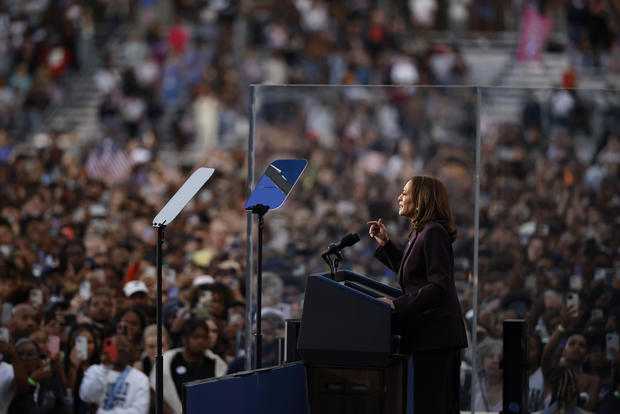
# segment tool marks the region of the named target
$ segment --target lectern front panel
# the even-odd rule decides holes
[[[309,364],[327,364],[349,366],[384,366],[388,364],[391,348],[391,311],[389,305],[371,296],[322,276],[310,276],[307,284],[298,345],[299,351],[303,361]]]

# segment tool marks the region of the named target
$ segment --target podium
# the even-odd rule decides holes
[[[389,287],[364,276],[348,271],[338,271],[336,275],[336,280],[332,280],[328,274],[312,275],[308,277],[298,342],[298,350],[305,364],[320,364],[348,366],[387,366],[391,356],[397,349],[392,350],[392,318],[390,306],[376,298],[381,296],[394,297],[400,296],[400,290]]]
[[[296,348],[303,362],[293,361],[274,367],[258,369],[184,384],[184,414],[201,414],[205,412],[244,414],[250,412],[316,414],[389,414],[406,412],[408,392],[412,387],[407,385],[408,370],[408,355],[399,355],[398,338],[393,329],[390,305],[376,299],[383,296],[394,298],[400,295],[400,291],[353,272],[339,271],[332,281],[330,273],[309,276]]]
[[[393,328],[392,313],[389,305],[376,298],[382,297],[397,298],[401,291],[350,271],[338,271],[333,281],[329,273],[309,276],[306,289],[298,342],[298,350],[308,372],[308,396],[311,413],[404,413],[407,405],[407,356],[399,354],[399,337]]]

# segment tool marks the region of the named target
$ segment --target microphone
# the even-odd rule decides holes
[[[336,254],[346,247],[352,246],[360,240],[359,234],[355,233],[350,233],[345,236],[336,244],[330,244],[327,250],[325,250],[320,256],[326,256],[332,254]]]

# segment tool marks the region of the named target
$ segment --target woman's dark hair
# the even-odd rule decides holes
[[[8,303],[12,303],[15,305],[23,303],[28,303],[30,291],[34,289],[39,289],[38,285],[32,282],[28,281],[18,281],[6,292],[4,296],[3,301]]]
[[[192,308],[195,307],[198,302],[201,292],[208,291],[219,294],[225,308],[227,308],[234,300],[234,298],[231,289],[226,285],[220,282],[216,282],[214,283],[201,285],[194,287],[190,293],[189,301]]]
[[[100,363],[100,356],[102,345],[101,332],[97,327],[91,324],[78,324],[74,326],[69,334],[68,340],[65,348],[64,371],[66,376],[69,372],[71,361],[70,357],[72,348],[74,345],[75,338],[80,332],[87,331],[93,336],[95,344],[95,349],[89,361],[91,365]],[[79,366],[78,368],[74,384],[66,384],[73,389],[73,401],[75,412],[79,412],[78,407],[86,404],[79,398],[79,389],[85,372]]]
[[[91,324],[82,323],[80,324],[76,324],[71,330],[69,334],[65,349],[64,369],[66,374],[69,372],[70,364],[70,356],[75,340],[79,333],[87,330],[92,335],[95,345],[95,350],[89,361],[91,365],[99,363],[102,344],[101,332],[97,327]]]
[[[185,338],[189,337],[196,329],[200,328],[204,329],[209,334],[209,329],[204,319],[200,319],[192,317],[186,321],[183,325],[181,332],[181,337]]]
[[[209,333],[212,332],[207,323],[210,319],[217,326],[216,330],[218,335],[216,343],[211,346],[212,351],[219,355],[225,355],[230,347],[230,344],[226,337],[222,328],[218,324],[218,320],[214,317],[210,315],[205,318],[204,322],[208,329]]]
[[[141,327],[141,332],[143,332],[147,324],[147,319],[143,312],[138,308],[134,307],[130,307],[130,308],[124,310],[117,314],[115,318],[116,323],[120,322],[124,315],[131,312],[135,313],[138,317],[140,321]]]
[[[32,344],[35,348],[37,355],[41,356],[42,354],[41,350],[37,343],[33,340],[29,338],[21,338],[15,343],[14,347],[16,351],[20,347],[25,344]]]
[[[68,249],[72,246],[77,246],[81,249],[84,254],[86,254],[86,248],[84,243],[79,239],[72,239],[74,240],[69,240],[65,242],[61,249],[60,254],[60,267],[63,271],[67,269],[68,263],[67,253]]]
[[[415,176],[409,180],[411,183],[412,192],[411,196],[416,208],[411,218],[411,224],[412,228],[418,231],[422,229],[424,225],[432,221],[437,222],[442,225],[449,235],[451,241],[455,241],[457,231],[453,223],[453,216],[451,211],[446,187],[439,179],[427,176]]]
[[[559,366],[554,369],[551,376],[552,392],[552,403],[557,402],[557,409],[570,409],[576,407],[579,397],[579,390],[578,386],[579,380],[577,373],[571,368],[567,366]]]
[[[542,359],[543,349],[544,351],[544,345],[538,331],[533,330],[529,330],[527,335],[529,339],[534,340],[538,345],[539,352],[538,353],[536,362],[538,367],[540,367]]]

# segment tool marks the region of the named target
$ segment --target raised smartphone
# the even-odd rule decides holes
[[[88,358],[88,339],[84,336],[77,336],[75,339],[75,347],[77,355],[77,358],[81,360],[87,360]]]

